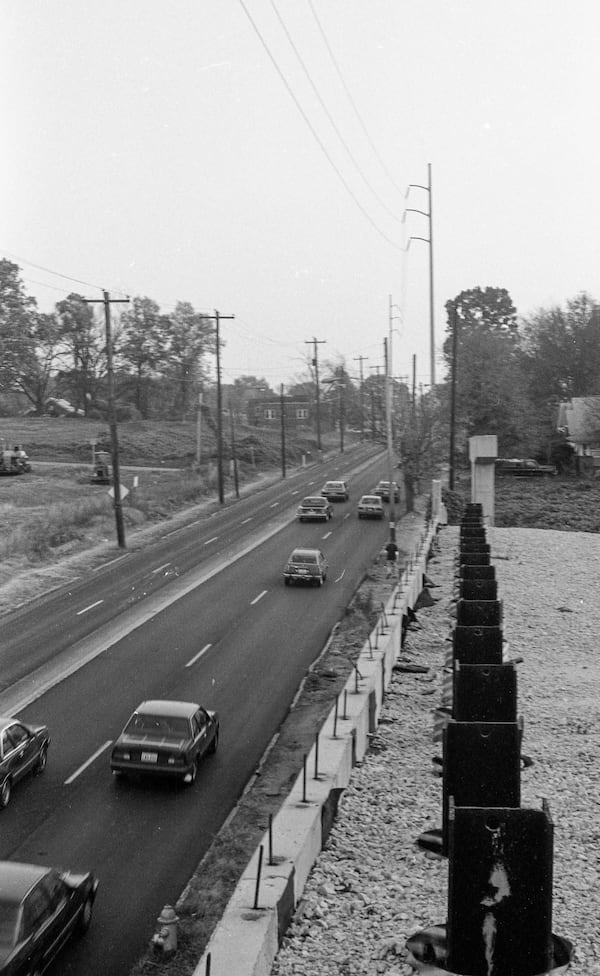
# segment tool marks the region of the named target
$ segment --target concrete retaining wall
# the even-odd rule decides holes
[[[369,739],[377,727],[385,693],[401,648],[403,617],[413,608],[422,589],[428,555],[437,530],[437,517],[428,527],[386,605],[382,607],[378,621],[361,652],[354,671],[321,729],[316,743],[306,759],[305,766],[272,823],[271,832],[266,834],[239,882],[220,922],[194,972],[196,976],[269,976],[280,942],[303,892],[306,881],[326,841],[340,797],[350,780],[353,764],[362,761],[369,747]]]

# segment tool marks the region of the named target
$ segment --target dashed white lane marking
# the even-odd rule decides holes
[[[345,514],[343,518],[345,520],[351,517],[351,513],[349,512]]]
[[[254,517],[249,517],[241,521],[241,523],[242,525],[246,524],[254,519],[252,518]]]
[[[210,544],[215,541],[217,541],[219,537],[212,537],[212,538],[205,541],[204,544],[206,546]]]
[[[152,571],[152,574],[155,574],[159,573],[166,568],[171,565],[171,562],[167,562]]]
[[[344,576],[345,574],[345,570],[343,570],[340,576],[335,579],[334,582],[336,583],[340,581]]]
[[[208,643],[194,656],[189,660],[185,666],[187,668],[191,667],[212,647],[212,643]]]
[[[279,502],[277,501],[275,501],[268,507],[272,508],[277,507],[279,504]]]
[[[127,557],[127,553],[119,556],[114,559],[99,566],[94,568],[93,572],[99,571],[113,565],[118,562]]]
[[[100,605],[105,601],[103,600],[99,600],[94,603],[86,607],[79,611],[78,610],[76,615],[81,615],[87,612]]]
[[[299,494],[299,490],[295,490],[291,492],[291,495],[297,495]]]
[[[328,538],[332,535],[332,532],[330,531],[323,536],[322,537],[323,541],[324,540]]]
[[[254,605],[258,603],[267,593],[269,591],[265,590],[264,589],[261,593],[250,602],[250,605]]]
[[[99,749],[68,778],[64,781],[64,785],[69,785],[109,747],[112,745],[112,740],[107,740]]]

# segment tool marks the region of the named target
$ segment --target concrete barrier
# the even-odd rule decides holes
[[[353,765],[362,761],[368,750],[370,739],[377,727],[385,693],[401,648],[403,617],[413,608],[422,589],[429,553],[437,531],[437,518],[429,525],[386,605],[382,609],[378,622],[362,649],[353,672],[339,696],[337,709],[333,708],[323,725],[301,772],[244,872],[194,972],[198,976],[269,976],[282,938],[303,892],[308,877],[327,839],[340,797],[350,781]],[[268,863],[271,843],[272,863]]]

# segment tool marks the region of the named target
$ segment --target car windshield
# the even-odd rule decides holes
[[[135,713],[130,720],[124,730],[125,734],[134,736],[145,735],[159,735],[163,737],[169,737],[180,738],[189,736],[189,724],[187,718],[170,716]]]
[[[297,552],[292,554],[289,562],[296,564],[316,564],[317,560],[316,554],[308,552]]]
[[[13,946],[17,940],[17,936],[20,904],[12,902],[0,901],[0,946],[5,947]]]
[[[318,507],[322,507],[326,504],[326,500],[321,497],[308,497],[303,500],[302,504],[303,506]]]
[[[375,504],[379,504],[380,500],[379,496],[364,495],[361,500],[362,503]]]

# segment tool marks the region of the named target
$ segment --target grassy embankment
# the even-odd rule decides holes
[[[18,558],[36,562],[52,557],[59,550],[114,536],[114,510],[107,486],[91,485],[93,440],[97,451],[110,449],[109,428],[96,420],[54,418],[3,418],[0,424],[0,436],[7,446],[22,444],[33,466],[30,474],[0,478],[0,559]],[[126,530],[168,517],[174,513],[205,501],[216,501],[218,490],[215,437],[206,424],[202,429],[202,465],[196,470],[196,424],[145,421],[120,424],[118,429],[121,483],[129,492],[122,506]],[[270,473],[275,477],[281,470],[280,433],[239,426],[234,435],[240,487]],[[288,468],[301,463],[303,455],[316,457],[316,441],[309,435],[295,436],[289,431],[286,440],[286,460]],[[229,432],[223,432],[225,495],[233,493]],[[323,447],[335,449],[336,437],[330,434]]]

